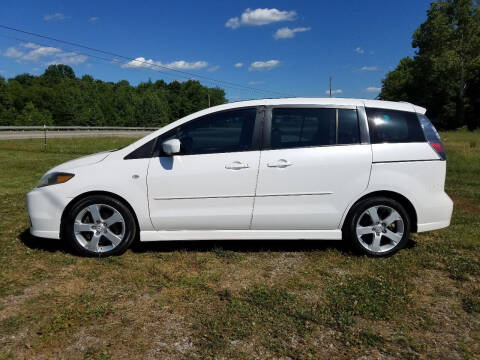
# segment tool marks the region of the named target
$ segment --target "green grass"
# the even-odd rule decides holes
[[[138,244],[121,257],[102,259],[89,259],[72,256],[61,241],[33,238],[27,234],[28,221],[25,209],[25,193],[35,186],[43,173],[57,164],[89,153],[121,147],[135,140],[126,138],[96,139],[51,139],[45,152],[41,140],[0,141],[0,359],[57,357],[68,358],[106,359],[123,357],[188,359],[219,358],[249,359],[255,358],[327,359],[334,358],[459,358],[472,359],[480,357],[480,132],[443,132],[448,158],[446,190],[456,202],[451,227],[440,231],[413,235],[410,246],[388,259],[374,259],[350,254],[334,242],[273,242],[251,241]]]

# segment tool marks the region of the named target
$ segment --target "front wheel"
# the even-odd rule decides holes
[[[73,250],[77,253],[84,256],[99,257],[103,257],[122,254],[127,249],[134,239],[136,232],[136,225],[132,214],[128,207],[118,200],[105,195],[93,195],[85,198],[77,202],[71,209],[67,215],[65,225],[65,235]]]
[[[382,257],[391,255],[404,247],[408,240],[410,232],[410,218],[402,205],[398,202],[392,199],[381,197],[374,197],[362,200],[354,207],[346,225],[346,236],[356,249],[368,255],[376,257]]]

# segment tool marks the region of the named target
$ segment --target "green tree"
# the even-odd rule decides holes
[[[133,87],[126,79],[115,83],[96,80],[91,75],[84,75],[78,79],[70,66],[61,65],[50,65],[41,76],[22,74],[6,81],[0,77],[0,125],[37,125],[50,124],[54,125],[123,126],[160,126],[208,106],[208,95],[212,106],[226,102],[225,92],[218,88],[208,88],[195,81],[180,82],[175,81],[168,84],[161,80],[142,83]]]
[[[18,125],[25,126],[33,126],[52,125],[52,118],[51,114],[47,111],[39,111],[32,102],[28,102],[20,114],[18,115],[16,120]]]
[[[66,78],[73,79],[75,78],[75,74],[73,70],[70,66],[61,64],[56,64],[58,65],[50,65],[45,71],[43,75],[46,78],[54,78],[52,79],[61,78]]]
[[[439,0],[432,3],[430,8],[427,12],[427,19],[413,34],[412,46],[417,50],[414,58],[403,58],[394,71],[390,72],[383,81],[382,90],[379,95],[379,99],[410,101],[429,108],[429,114],[440,128],[456,128],[467,123],[472,124],[471,116],[475,116],[472,107],[472,92],[469,88],[473,86],[480,69],[480,8],[477,0]]]

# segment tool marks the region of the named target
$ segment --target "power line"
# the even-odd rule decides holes
[[[73,42],[59,39],[44,35],[15,28],[0,24],[0,28],[25,34],[72,46],[77,47],[115,57],[130,61],[134,61],[138,63],[144,63],[150,68],[153,66],[159,68],[172,71],[178,73],[203,79],[226,86],[231,87],[241,88],[253,91],[275,94],[286,96],[294,97],[294,95],[276,91],[257,88],[231,82],[227,81],[219,80],[202,75],[181,70],[170,67],[165,65],[153,64],[149,62],[126,56],[109,51],[98,49]]]
[[[75,53],[77,55],[82,55],[101,60],[105,61],[109,63],[126,64],[125,62],[115,59],[102,57],[88,53],[79,51],[75,49],[70,49],[62,47],[62,50]],[[0,38],[1,37],[19,42],[20,44],[23,43],[28,42],[31,40],[16,37],[12,36],[8,36],[0,34]],[[42,43],[42,42],[35,41],[35,44],[40,46],[47,47],[51,47],[51,44]],[[161,71],[163,75],[171,78],[176,80],[176,77],[171,74]],[[238,90],[246,90],[233,85],[232,85],[226,86]],[[192,79],[192,77],[180,74],[179,76],[188,80]],[[160,72],[159,70],[149,68],[146,70],[150,70]],[[213,81],[207,80],[203,80],[207,82],[211,82]]]
[[[126,62],[121,61],[114,58],[108,58],[102,57],[88,53],[79,51],[75,49],[70,49],[62,47],[61,49],[65,51],[73,52],[77,55],[82,55],[101,60],[105,61],[109,63],[126,64]],[[4,35],[0,34],[0,38],[1,37],[8,39],[14,40],[20,43],[30,42],[32,40],[27,39],[9,36]],[[173,79],[177,78],[173,75],[163,71],[164,70],[158,70],[150,68],[147,68],[147,70],[151,70],[157,72],[161,72],[165,76],[169,77]],[[51,47],[53,45],[35,41],[36,45],[47,47]],[[244,88],[240,88],[234,85],[227,85],[225,86],[237,90],[247,90]],[[188,80],[194,79],[190,76],[187,76],[182,74],[177,75]],[[210,80],[203,80],[206,82],[216,83]]]

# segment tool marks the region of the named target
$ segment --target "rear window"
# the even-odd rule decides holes
[[[397,143],[420,142],[425,142],[425,137],[416,114],[411,112],[384,109],[366,108],[370,133],[371,143],[375,144],[380,143]]]

